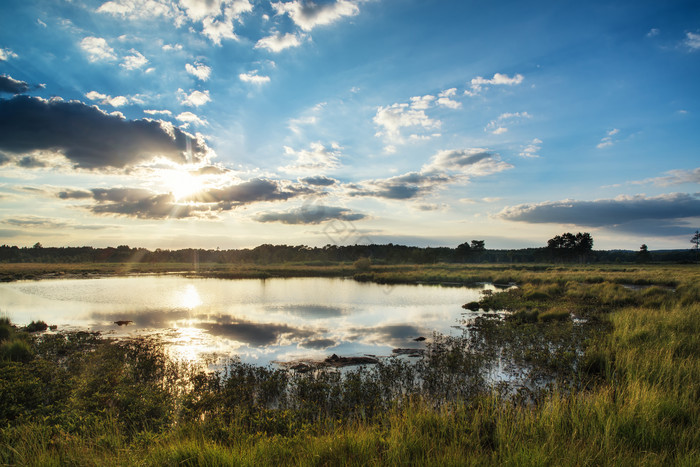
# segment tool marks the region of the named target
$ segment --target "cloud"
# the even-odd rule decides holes
[[[666,186],[683,184],[687,183],[694,184],[700,184],[700,167],[688,170],[676,169],[664,173],[667,174],[661,177],[649,178],[641,181],[631,182],[633,184],[649,184],[649,183],[660,186]]]
[[[426,173],[442,173],[451,172],[469,176],[484,176],[503,171],[512,168],[512,165],[501,160],[499,155],[486,149],[478,148],[468,148],[457,150],[447,150],[441,151],[434,155],[429,162],[422,167],[421,172]]]
[[[606,147],[609,147],[618,142],[613,140],[613,136],[614,136],[619,133],[620,129],[612,129],[607,132],[605,137],[603,137],[596,147],[599,149],[602,149]]]
[[[232,319],[227,321],[222,320],[214,323],[202,323],[200,326],[207,330],[213,335],[228,338],[240,342],[255,346],[263,347],[275,344],[281,339],[286,338],[297,340],[308,339],[315,335],[313,331],[296,328],[280,323],[258,323],[236,319]]]
[[[17,94],[21,94],[29,91],[30,87],[28,83],[14,79],[8,75],[0,75],[0,93]]]
[[[333,142],[329,148],[325,147],[321,142],[315,142],[310,144],[309,150],[302,149],[297,151],[290,147],[284,146],[286,156],[294,156],[296,159],[292,164],[279,168],[281,171],[294,173],[301,172],[313,172],[317,173],[335,169],[339,167],[339,160],[342,155],[340,152],[340,146]]]
[[[375,136],[384,138],[391,143],[401,144],[405,142],[405,138],[402,135],[401,128],[414,128],[426,130],[440,129],[442,123],[441,121],[429,118],[423,109],[410,108],[409,104],[396,103],[387,107],[380,106],[372,121],[382,129],[375,134]],[[424,97],[420,101],[416,101],[421,108],[423,105]]]
[[[134,49],[132,49],[128,52],[132,55],[125,56],[122,63],[123,64],[119,65],[127,70],[132,70],[141,68],[149,62],[141,53]]]
[[[347,185],[349,196],[365,196],[399,200],[418,198],[427,195],[448,184],[457,182],[466,183],[471,177],[484,176],[512,168],[513,166],[501,160],[499,155],[488,150],[479,148],[468,148],[457,150],[447,150],[438,152],[423,166],[419,172],[410,172],[405,174],[384,179],[364,181],[358,184]]]
[[[277,53],[288,48],[296,47],[300,45],[302,40],[305,36],[301,35],[301,36],[289,33],[282,35],[279,33],[274,33],[276,34],[262,38],[256,43],[255,48],[263,48],[275,53]]]
[[[478,76],[472,79],[470,85],[470,89],[464,91],[464,95],[475,96],[482,92],[486,88],[490,86],[504,85],[511,86],[520,84],[524,79],[523,75],[517,74],[510,78],[507,74],[495,73],[493,78],[489,79]]]
[[[0,61],[6,61],[11,58],[18,58],[18,55],[11,50],[7,48],[0,48]]]
[[[302,30],[309,31],[316,27],[330,24],[344,17],[353,16],[359,13],[358,1],[340,0],[332,3],[318,4],[311,1],[294,0],[289,2],[284,2],[270,3],[279,15],[287,14]]]
[[[18,160],[17,165],[23,168],[42,168],[48,165],[43,161],[34,156],[24,156]]]
[[[690,32],[686,32],[686,38],[683,43],[692,51],[699,50],[700,48],[700,34]]]
[[[330,186],[336,184],[338,180],[324,176],[309,176],[311,177],[301,178],[300,181],[307,184],[315,186]]]
[[[270,82],[270,76],[258,75],[258,70],[253,70],[247,73],[243,73],[239,74],[239,78],[241,81],[255,84],[259,85]]]
[[[178,120],[187,124],[193,124],[201,126],[205,126],[209,123],[204,119],[202,119],[195,114],[191,112],[187,111],[188,112],[183,112],[174,117]]]
[[[208,66],[198,62],[193,63],[195,64],[186,64],[185,67],[187,72],[202,81],[207,81],[209,78],[212,69]]]
[[[336,341],[329,339],[313,339],[311,340],[307,340],[300,343],[300,347],[311,349],[322,350],[337,345]]]
[[[285,224],[306,224],[318,224],[332,220],[355,221],[366,218],[365,214],[354,212],[347,208],[318,205],[306,205],[301,207],[285,211],[272,212],[265,212],[255,216],[255,220],[262,223],[275,222],[279,222]]]
[[[619,227],[631,223],[638,223],[645,220],[648,225],[657,224],[662,221],[669,223],[678,222],[682,219],[700,216],[700,197],[696,194],[672,193],[653,197],[647,197],[643,195],[629,196],[622,196],[612,199],[603,199],[591,201],[568,200],[551,202],[549,201],[537,204],[524,204],[503,209],[497,216],[506,220],[534,223],[544,223],[571,224],[594,227]]]
[[[89,36],[82,39],[80,46],[87,55],[90,62],[94,62],[102,60],[111,61],[118,59],[116,55],[105,39],[91,36]]]
[[[311,190],[298,186],[265,179],[253,179],[248,181],[221,187],[206,188],[178,202],[172,193],[161,193],[142,188],[121,187],[111,188],[95,188],[90,190],[70,189],[60,191],[55,195],[62,200],[76,199],[93,201],[86,208],[94,214],[123,216],[144,219],[163,219],[167,218],[178,219],[207,217],[212,218],[216,213],[231,210],[237,207],[258,202],[283,201],[297,196],[310,194]]]
[[[27,228],[37,228],[62,229],[69,225],[65,222],[54,219],[30,215],[16,218],[11,218],[3,219],[3,222],[10,225]]]
[[[207,103],[211,101],[208,90],[202,91],[197,90],[191,91],[189,95],[182,89],[178,89],[177,93],[181,104],[187,106],[191,106],[198,107]]]
[[[422,96],[417,96],[409,98],[411,101],[410,108],[416,110],[424,110],[428,109],[436,98],[432,95],[426,95]]]
[[[219,45],[223,39],[237,39],[234,30],[234,22],[239,21],[242,15],[253,10],[253,6],[249,0],[181,0],[177,2],[166,0],[112,0],[103,4],[96,10],[97,12],[134,20],[139,19],[164,17],[171,19],[177,28],[188,22],[201,25],[201,33],[210,39],[214,44]]]
[[[147,109],[143,111],[143,112],[149,115],[156,115],[160,114],[165,115],[172,115],[172,112],[168,110],[151,110]]]
[[[159,156],[177,163],[185,163],[188,159],[186,153],[191,150],[191,157],[196,161],[206,160],[210,155],[210,150],[201,138],[196,138],[165,122],[150,120],[130,120],[107,114],[97,108],[76,101],[66,102],[60,99],[47,100],[25,96],[16,96],[11,99],[0,101],[0,150],[20,154],[28,154],[42,150],[49,150],[61,153],[77,167],[91,169],[123,168],[151,161]]]
[[[177,44],[166,44],[162,46],[162,50],[165,51],[171,51],[176,50],[174,51],[179,51],[183,49],[183,46],[180,44],[175,43]]]
[[[529,144],[525,146],[519,154],[519,156],[529,158],[536,158],[540,157],[538,153],[541,148],[542,140],[535,138]]]
[[[89,92],[84,95],[89,99],[94,101],[98,101],[102,104],[107,105],[114,107],[120,107],[129,104],[129,98],[122,96],[117,96],[113,97],[94,91]]]
[[[450,88],[450,89],[440,92],[436,103],[441,106],[453,109],[458,109],[462,107],[462,103],[454,100],[453,101],[452,97],[456,96],[457,88]]]
[[[486,131],[490,131],[494,134],[500,134],[504,133],[508,131],[508,129],[505,125],[513,122],[517,122],[521,120],[531,118],[531,115],[526,112],[517,112],[513,113],[504,113],[500,115],[494,120],[488,123],[484,130]]]
[[[650,37],[649,38],[657,36],[660,34],[660,30],[656,28],[653,28],[649,30],[649,31],[646,35],[646,37]]]

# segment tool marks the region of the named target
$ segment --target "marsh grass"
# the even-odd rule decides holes
[[[22,342],[31,350],[27,358],[0,358],[0,464],[21,465],[602,465],[700,465],[700,272],[686,266],[641,268],[585,267],[508,268],[483,266],[470,270],[447,267],[406,269],[373,265],[370,274],[398,281],[469,281],[479,279],[516,280],[520,287],[482,297],[478,308],[510,311],[507,320],[494,315],[466,318],[464,336],[433,336],[422,358],[413,365],[399,358],[348,371],[318,370],[305,373],[247,365],[234,360],[218,373],[170,362],[158,342],[145,340],[111,341],[92,333],[28,334],[0,318],[0,345]],[[495,386],[487,376],[495,370],[508,376]],[[657,285],[633,290],[622,284]]]

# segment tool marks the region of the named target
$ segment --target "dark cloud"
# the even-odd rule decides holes
[[[291,185],[284,186],[281,182],[263,179],[256,179],[222,188],[205,189],[185,200],[177,201],[172,193],[158,193],[144,188],[96,188],[91,190],[69,189],[60,191],[55,195],[61,199],[92,199],[95,203],[87,209],[96,214],[109,214],[148,219],[157,219],[172,218],[179,219],[211,216],[215,213],[230,210],[240,206],[256,202],[287,200],[292,197],[310,193],[310,190]]]
[[[4,153],[0,152],[0,166],[4,165],[8,163],[12,160],[9,156]]]
[[[413,198],[425,195],[433,191],[437,187],[453,181],[453,177],[443,174],[431,174],[419,172],[412,172],[405,174],[385,179],[368,181],[358,185],[348,185],[349,190],[348,194],[351,196],[366,196],[400,200]]]
[[[307,339],[313,336],[314,332],[307,330],[291,327],[285,324],[277,323],[257,323],[241,320],[226,322],[204,323],[200,326],[214,335],[228,338],[240,342],[246,343],[255,346],[265,346],[275,344],[282,337],[287,337],[293,339]]]
[[[336,345],[336,341],[329,339],[316,339],[314,340],[308,340],[301,343],[299,345],[304,348],[315,349],[319,350],[328,348]]]
[[[228,169],[213,165],[208,165],[191,172],[194,175],[220,175],[228,172]]]
[[[368,336],[372,342],[380,344],[389,345],[397,347],[405,347],[415,345],[414,339],[424,334],[416,326],[405,324],[398,324],[396,325],[389,325],[366,328],[353,328],[348,331],[358,333],[358,336]]]
[[[278,222],[286,224],[317,224],[332,220],[355,221],[365,218],[366,215],[359,213],[355,213],[346,208],[317,205],[310,205],[286,211],[278,212],[267,212],[256,215],[255,220],[259,222]]]
[[[25,216],[27,217],[9,218],[4,220],[4,222],[11,225],[20,227],[45,228],[63,228],[68,225],[64,222],[52,219],[34,216]]]
[[[231,185],[221,188],[214,188],[203,191],[192,196],[189,201],[204,203],[219,203],[220,209],[225,210],[238,206],[255,202],[287,200],[294,197],[305,194],[312,194],[314,190],[294,185],[284,185],[280,182],[267,179],[254,179],[235,185]]]
[[[678,225],[682,218],[700,217],[700,197],[696,194],[673,193],[654,197],[637,196],[591,201],[568,200],[535,204],[526,204],[505,208],[498,216],[507,220],[534,223],[547,223],[570,224],[595,227],[608,227],[628,231],[659,231],[659,227],[670,233],[669,229],[676,231],[684,228]]]
[[[347,312],[344,308],[325,305],[288,305],[288,306],[269,308],[272,311],[281,311],[290,313],[294,315],[312,319],[338,317],[345,315]]]
[[[34,156],[25,156],[20,159],[17,163],[17,165],[23,168],[40,168],[48,166],[46,163],[40,160]]]
[[[61,199],[87,199],[93,197],[93,192],[86,190],[78,190],[68,189],[70,190],[61,191],[56,195]]]
[[[17,94],[21,94],[29,91],[30,87],[28,83],[22,81],[16,80],[11,77],[7,75],[0,75],[0,93]]]
[[[317,186],[330,186],[335,184],[338,180],[324,176],[314,176],[310,177],[306,177],[299,180],[302,182],[310,185]]]
[[[120,116],[107,114],[97,108],[75,101],[68,102],[58,99],[47,100],[25,96],[16,96],[10,99],[0,101],[0,150],[20,154],[43,150],[61,151],[76,167],[91,169],[122,168],[150,161],[156,157],[162,157],[177,163],[198,162],[205,158],[209,150],[204,142],[167,123],[153,120],[127,120]]]

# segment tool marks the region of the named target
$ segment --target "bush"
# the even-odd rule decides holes
[[[30,333],[37,332],[46,331],[44,330],[48,329],[48,325],[43,321],[33,321],[28,325],[26,326],[25,330]]]
[[[33,357],[33,352],[30,344],[23,340],[17,339],[3,342],[0,346],[0,360],[7,360],[17,362],[29,362]]]
[[[368,258],[360,258],[353,263],[354,268],[358,271],[362,272],[366,272],[370,270],[371,268],[371,260]]]

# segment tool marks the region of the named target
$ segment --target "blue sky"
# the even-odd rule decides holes
[[[700,225],[700,4],[694,1],[567,2],[497,2],[390,0],[263,1],[249,0],[73,0],[27,1],[5,0],[0,8],[0,236],[6,245],[111,246],[238,248],[267,243],[312,245],[389,242],[425,246],[454,246],[472,239],[485,239],[489,248],[545,246],[547,239],[567,231],[590,231],[598,248],[688,248],[690,236]]]

